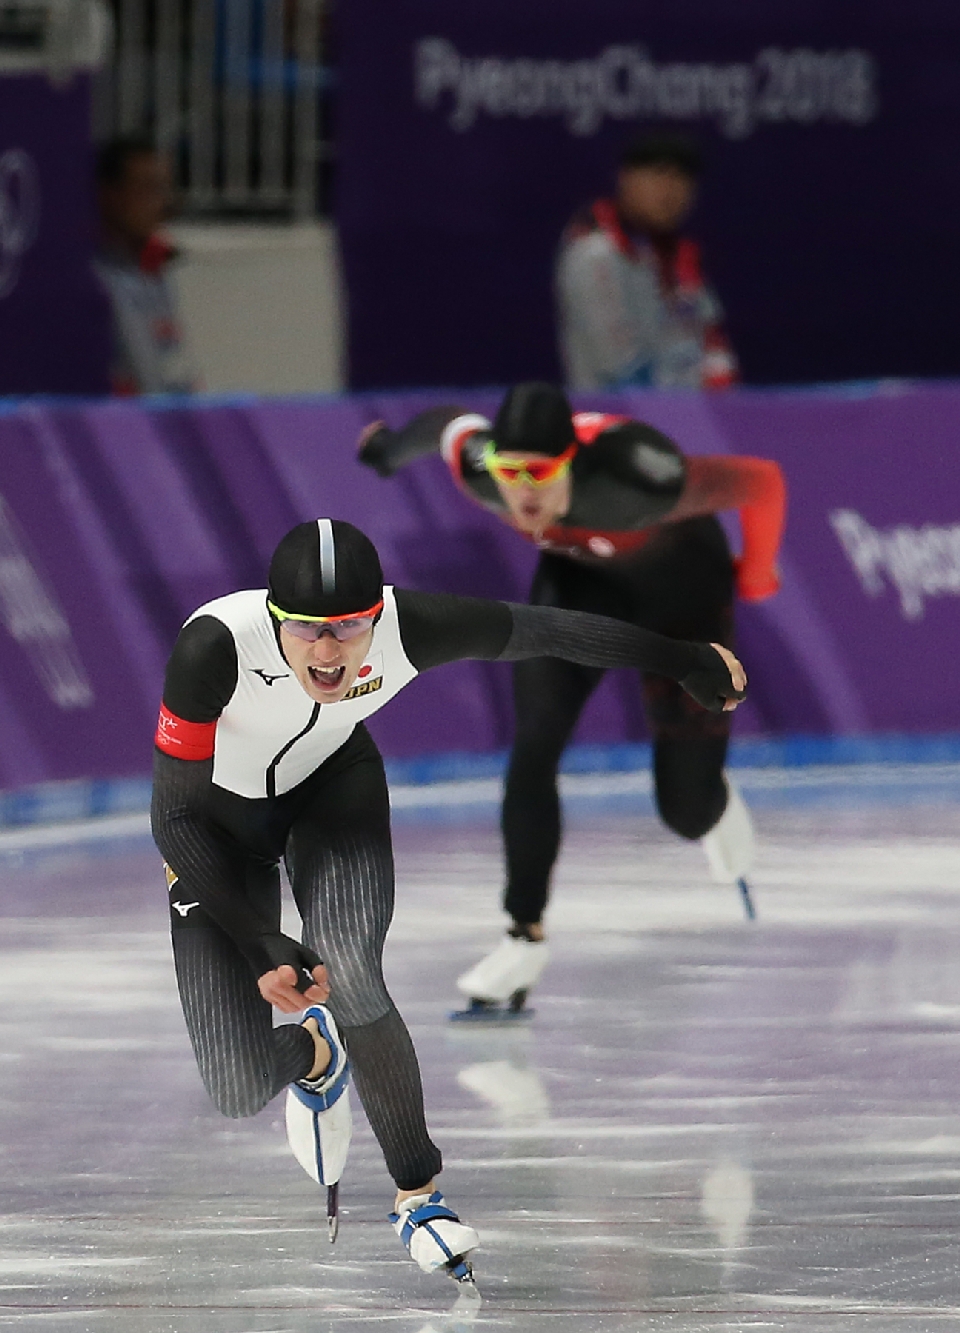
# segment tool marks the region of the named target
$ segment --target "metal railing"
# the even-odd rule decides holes
[[[328,212],[329,132],[328,0],[113,0],[115,40],[114,57],[97,94],[97,137],[145,132],[174,157],[186,215],[307,217]]]

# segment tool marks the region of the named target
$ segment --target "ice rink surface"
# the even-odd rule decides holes
[[[735,891],[710,884],[700,851],[667,835],[652,816],[645,777],[571,780],[568,834],[549,922],[553,954],[529,1024],[468,1029],[448,1023],[456,975],[497,940],[500,868],[495,808],[486,789],[465,807],[452,796],[397,793],[398,910],[387,953],[388,980],[421,1054],[431,1128],[446,1157],[443,1189],[484,1238],[475,1260],[483,1308],[453,1313],[454,1284],[416,1269],[385,1220],[393,1192],[362,1114],[342,1187],[342,1231],[334,1249],[327,1243],[320,1195],[285,1147],[280,1099],[253,1121],[224,1121],[207,1102],[192,1060],[175,993],[159,859],[136,819],[77,829],[0,833],[0,1328],[102,1333],[601,1333],[719,1333],[729,1331],[921,1333],[960,1325],[960,772],[928,765],[915,769],[760,771],[743,780],[763,840],[753,886],[760,919],[746,923]]]

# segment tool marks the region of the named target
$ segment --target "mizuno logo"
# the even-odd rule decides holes
[[[275,681],[284,678],[288,678],[290,673],[281,673],[274,675],[270,675],[264,669],[256,668],[252,668],[251,672],[261,678],[267,686],[272,686]]]
[[[178,901],[172,902],[172,907],[179,913],[182,918],[186,918],[189,912],[194,908],[200,905],[199,902],[193,902],[188,904],[184,904]]]

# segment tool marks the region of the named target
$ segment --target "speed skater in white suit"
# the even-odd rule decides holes
[[[157,733],[152,817],[154,836],[166,864],[175,967],[183,1011],[202,1079],[218,1110],[230,1117],[252,1116],[287,1089],[287,1130],[294,1154],[313,1179],[326,1187],[331,1240],[337,1232],[337,1190],[350,1139],[349,1081],[359,1095],[396,1189],[390,1223],[419,1267],[469,1284],[477,1235],[447,1204],[435,1183],[443,1161],[427,1130],[419,1065],[408,1031],[385,986],[381,957],[393,909],[394,883],[389,806],[382,759],[363,722],[425,669],[463,659],[519,661],[550,653],[592,667],[627,665],[675,679],[710,711],[734,708],[746,688],[742,665],[722,646],[683,642],[596,615],[402,590],[384,584],[378,553],[367,537],[347,523],[322,518],[293,528],[273,553],[268,588],[234,593],[201,606],[182,628],[168,665]],[[302,941],[281,932],[279,862],[284,861],[303,924]],[[274,1027],[272,1007],[302,1020]]]

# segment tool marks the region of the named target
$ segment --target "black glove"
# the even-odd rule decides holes
[[[721,712],[726,700],[742,700],[747,692],[735,689],[727,666],[720,654],[709,645],[697,644],[695,648],[697,655],[696,666],[680,681],[681,687],[706,709],[712,712]]]
[[[369,437],[358,452],[358,460],[378,473],[381,477],[390,478],[398,468],[390,462],[390,446],[392,442],[394,433],[387,426],[383,426]]]
[[[296,989],[303,991],[315,983],[312,974],[313,969],[322,964],[322,960],[312,949],[290,937],[278,933],[259,936],[247,956],[258,978],[284,965],[292,966],[297,975]]]

